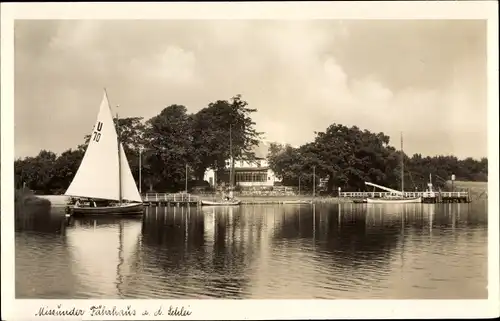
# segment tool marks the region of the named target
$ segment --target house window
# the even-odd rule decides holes
[[[236,182],[265,182],[266,180],[267,174],[266,172],[250,171],[240,171],[242,172],[237,172],[235,176]]]

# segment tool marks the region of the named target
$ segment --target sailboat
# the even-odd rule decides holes
[[[65,194],[67,196],[78,199],[70,209],[73,215],[92,215],[96,214],[119,215],[143,214],[143,201],[137,187],[121,142],[115,126],[106,90],[105,90],[96,122],[91,135],[90,140],[80,165],[74,177]]]
[[[403,141],[403,137],[401,133],[401,191],[399,191],[381,186],[373,183],[365,182],[365,184],[385,190],[391,193],[390,195],[382,198],[369,198],[371,197],[366,198],[366,203],[385,204],[396,204],[417,203],[421,203],[422,201],[421,197],[405,197],[404,190],[404,164]]]
[[[230,137],[230,186],[229,197],[226,198],[218,201],[216,200],[212,201],[208,200],[202,200],[201,203],[202,206],[236,206],[241,204],[241,201],[233,198],[233,168],[232,163],[233,165],[232,144],[232,129],[230,125],[229,135]]]

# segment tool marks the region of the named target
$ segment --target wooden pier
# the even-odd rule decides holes
[[[197,206],[201,203],[199,197],[190,194],[182,193],[171,194],[167,193],[148,193],[143,195],[143,199],[144,205],[149,206]]]
[[[422,203],[470,203],[470,197],[469,192],[433,192],[426,191],[424,192],[404,192],[403,196],[410,198],[422,197]],[[363,199],[368,197],[375,198],[381,198],[395,195],[391,192],[341,192],[339,196],[342,198]]]

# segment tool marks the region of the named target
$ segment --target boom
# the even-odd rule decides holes
[[[383,186],[368,182],[365,182],[365,184],[371,186],[376,187],[389,192],[395,193],[400,195],[404,194],[400,191],[388,188]]]

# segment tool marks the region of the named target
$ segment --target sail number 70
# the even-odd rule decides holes
[[[102,129],[103,124],[102,122],[98,122],[97,125],[97,131],[93,132],[94,136],[93,134],[93,141],[99,142],[101,135],[101,133],[100,133]]]
[[[99,142],[101,135],[99,132],[94,132],[93,141]]]

